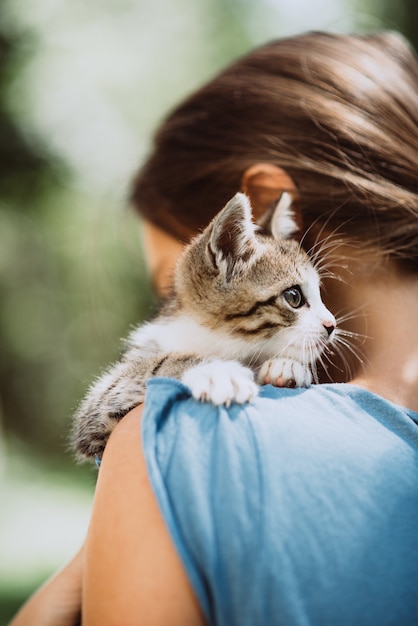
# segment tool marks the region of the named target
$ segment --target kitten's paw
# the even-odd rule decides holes
[[[258,376],[258,382],[261,384],[271,384],[278,387],[308,387],[312,381],[312,375],[310,369],[298,361],[286,358],[276,358],[265,362],[260,369]]]
[[[247,402],[251,402],[258,394],[258,386],[254,381],[254,376],[251,370],[234,361],[215,361],[208,363],[201,363],[185,372],[182,378],[182,382],[189,387],[194,398],[201,401],[208,401],[215,405],[224,405],[229,406],[234,402],[240,404]]]

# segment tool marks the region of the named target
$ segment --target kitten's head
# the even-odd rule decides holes
[[[294,237],[298,229],[293,209],[291,195],[283,193],[272,213],[267,232],[253,223],[250,202],[244,194],[237,193],[201,234],[186,248],[178,263],[175,279],[175,289],[180,307],[208,328],[215,329],[229,338],[241,339],[248,359],[262,361],[280,354],[307,363],[314,362],[332,339],[336,322],[321,300],[319,275],[309,258]]]

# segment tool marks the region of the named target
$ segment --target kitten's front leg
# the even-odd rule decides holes
[[[156,356],[145,358],[131,350],[121,361],[115,364],[91,386],[75,414],[72,437],[75,450],[80,458],[88,459],[101,458],[108,439],[116,424],[133,408],[144,402],[146,383],[150,378],[157,376],[167,376],[180,379],[186,369],[195,365],[201,360],[195,355],[160,354]]]
[[[230,406],[233,402],[241,404],[251,401],[258,395],[258,387],[254,380],[254,375],[252,371],[235,361],[228,361],[217,360],[210,362],[203,362],[188,370],[182,375],[182,382],[189,387],[194,398],[201,401],[208,401],[217,406],[222,405]]]
[[[276,358],[267,361],[262,365],[258,374],[258,380],[259,384],[271,384],[278,387],[309,387],[312,381],[312,375],[309,367],[296,360],[287,358]]]
[[[145,393],[144,364],[126,361],[122,361],[115,364],[91,386],[75,414],[72,437],[75,450],[80,458],[88,459],[101,458],[103,452],[108,439],[116,424],[133,408],[143,402]]]

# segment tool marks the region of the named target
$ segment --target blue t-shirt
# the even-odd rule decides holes
[[[208,623],[217,626],[276,626],[280,625],[357,626],[416,626],[418,622],[418,415],[353,385],[315,385],[307,389],[277,389],[265,385],[255,403],[227,408],[193,401],[187,388],[176,381],[159,378],[149,383],[143,420],[143,443],[150,479],[165,520]]]

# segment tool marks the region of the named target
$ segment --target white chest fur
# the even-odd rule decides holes
[[[187,315],[181,315],[169,319],[157,320],[134,331],[130,336],[130,340],[134,346],[142,352],[151,353],[166,352],[196,353],[205,357],[214,358],[238,359],[242,360],[250,357],[250,347],[246,341],[219,330],[208,329]]]

